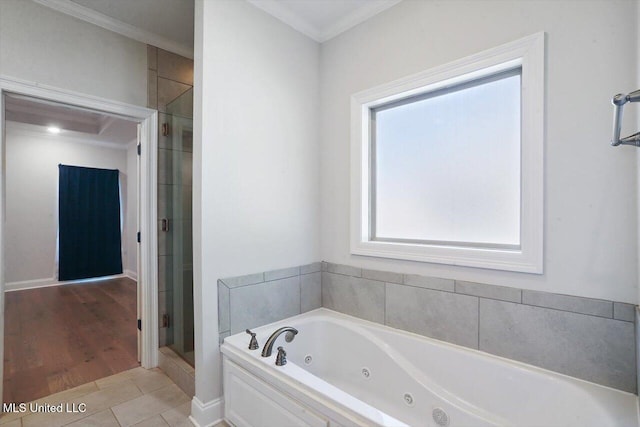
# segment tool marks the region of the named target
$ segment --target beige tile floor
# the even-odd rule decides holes
[[[159,369],[146,370],[139,367],[127,371],[39,399],[35,403],[54,405],[63,404],[63,408],[79,408],[81,403],[86,404],[86,412],[46,413],[40,412],[30,413],[28,404],[26,413],[7,413],[0,415],[0,427],[53,427],[68,426],[78,427],[101,426],[126,427],[130,426],[161,427],[191,427],[192,425],[188,419],[190,413],[191,399]],[[221,422],[220,427],[227,426]]]

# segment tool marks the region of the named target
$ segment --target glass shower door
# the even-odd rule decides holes
[[[170,218],[162,222],[162,231],[170,233],[170,238],[166,241],[171,253],[167,260],[171,264],[167,270],[166,286],[172,298],[167,298],[165,309],[168,315],[167,344],[177,353],[192,365],[194,365],[194,332],[193,287],[192,190],[192,169],[193,123],[192,111],[193,105],[193,91],[192,88],[167,105],[165,123],[169,125],[162,129],[171,142],[171,173],[172,177],[168,197],[170,201]]]

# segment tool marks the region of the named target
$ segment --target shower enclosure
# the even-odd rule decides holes
[[[167,345],[193,366],[194,362],[194,335],[192,247],[192,164],[193,132],[193,89],[190,89],[166,105],[165,113],[160,114],[158,190],[159,224],[159,265],[161,281],[165,289],[164,296],[160,301],[161,343]]]

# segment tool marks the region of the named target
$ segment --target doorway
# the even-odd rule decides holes
[[[7,164],[7,136],[15,122],[14,110],[6,108],[19,99],[38,102],[45,106],[72,109],[86,116],[99,115],[101,119],[97,125],[103,131],[118,121],[133,124],[135,131],[129,148],[133,149],[136,166],[133,170],[139,183],[138,208],[128,209],[129,214],[122,218],[123,223],[129,225],[128,236],[133,230],[136,240],[133,245],[126,245],[123,229],[123,264],[129,265],[128,272],[135,270],[137,282],[137,299],[133,308],[131,301],[131,287],[132,281],[123,274],[100,283],[90,278],[91,284],[67,284],[46,289],[44,283],[32,284],[48,293],[55,288],[63,288],[63,295],[74,295],[80,304],[88,304],[84,299],[93,286],[100,290],[98,298],[108,297],[110,301],[122,301],[121,310],[117,306],[114,313],[104,315],[107,322],[118,317],[132,321],[141,365],[146,368],[157,367],[158,334],[156,326],[157,312],[157,282],[156,189],[157,115],[156,111],[65,91],[28,84],[0,77],[0,134],[2,138],[2,150],[0,200],[0,247],[2,251],[0,258],[0,305],[3,309],[0,326],[0,353],[4,355],[9,349],[4,347],[4,331],[9,332],[4,317],[10,313],[5,304],[10,299],[4,293],[11,288],[30,286],[15,279],[16,273],[12,269],[16,263],[9,240],[14,229],[9,229],[7,210],[7,195],[13,188],[7,176],[9,168]],[[107,149],[102,144],[110,143],[97,137],[91,149]],[[125,367],[130,361],[123,361],[118,356],[110,361]],[[76,125],[95,127],[95,123],[79,120]],[[63,304],[49,312],[57,316],[64,309]],[[23,115],[33,115],[34,110],[27,108]],[[0,369],[3,378],[11,374]],[[56,355],[46,354],[38,357],[50,358]],[[91,364],[92,360],[89,355],[84,363]],[[81,133],[82,129],[64,131]],[[134,307],[137,315],[130,319]],[[132,169],[124,166],[130,176]],[[131,312],[129,317],[122,314],[127,311]],[[30,331],[20,332],[26,337]],[[23,264],[28,264],[31,260],[25,259]],[[51,259],[51,252],[44,257]],[[57,278],[54,265],[53,277]],[[65,303],[70,303],[71,299],[67,298]],[[54,282],[49,285],[61,285]],[[94,167],[96,165],[80,165]],[[131,221],[132,217],[139,221]]]

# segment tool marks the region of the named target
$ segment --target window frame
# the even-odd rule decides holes
[[[351,214],[350,249],[352,254],[368,256],[539,274],[543,274],[543,229],[544,195],[543,181],[545,57],[545,33],[538,33],[426,71],[354,94],[351,98]],[[504,248],[461,244],[457,242],[425,242],[376,240],[372,239],[371,177],[375,170],[371,150],[374,123],[371,119],[373,109],[418,96],[492,76],[516,68],[521,68],[521,156],[520,247]]]

